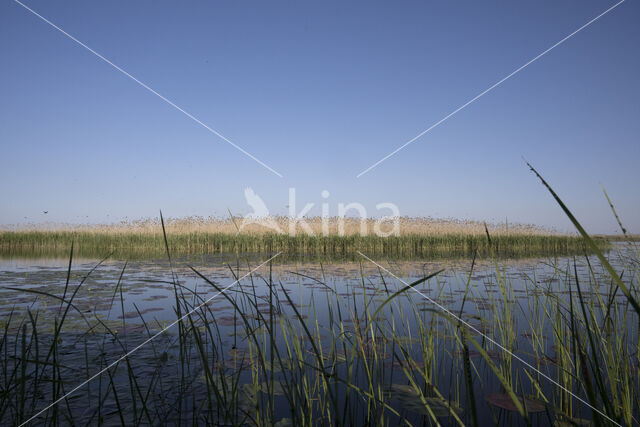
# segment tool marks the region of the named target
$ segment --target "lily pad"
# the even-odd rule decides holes
[[[491,405],[503,409],[510,411],[519,411],[508,393],[496,393],[485,396],[485,400]],[[532,413],[542,412],[545,411],[545,405],[543,402],[527,397],[517,396],[519,400],[527,412]]]
[[[437,418],[449,417],[452,415],[452,411],[456,414],[460,414],[463,410],[452,401],[448,402],[438,397],[424,397],[424,403],[421,397],[411,385],[393,384],[390,389],[390,393],[392,397],[399,400],[403,408],[412,412],[424,415],[430,415],[429,409]]]
[[[267,383],[261,383],[256,387],[252,384],[242,384],[242,392],[247,396],[251,398],[251,400],[255,400],[256,396],[256,392],[265,394],[269,394],[269,387]],[[281,396],[285,394],[285,391],[281,383],[277,381],[273,383],[273,389],[271,390],[274,396]]]
[[[582,418],[570,417],[564,414],[557,414],[556,418],[554,422],[554,426],[561,427],[589,426],[595,425],[592,421]]]

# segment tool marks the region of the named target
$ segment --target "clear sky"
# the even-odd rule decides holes
[[[563,0],[527,2],[498,1],[306,2],[66,1],[24,0],[25,4],[282,174],[279,178],[11,0],[0,3],[0,225],[33,222],[100,222],[156,216],[160,208],[168,216],[243,214],[251,211],[244,199],[244,188],[252,187],[274,214],[286,214],[289,188],[296,187],[298,211],[304,203],[329,203],[331,214],[337,214],[337,203],[360,202],[375,216],[377,202],[394,202],[404,215],[535,223],[564,230],[572,229],[559,208],[524,164],[523,156],[538,169],[590,231],[612,233],[618,229],[599,186],[605,185],[628,229],[640,233],[640,79],[640,1],[629,0],[359,179],[357,174],[616,3],[608,1]],[[322,190],[329,190],[329,199],[321,198]]]

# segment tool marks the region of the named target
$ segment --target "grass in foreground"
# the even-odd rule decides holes
[[[504,265],[496,261],[494,273],[477,277],[472,263],[468,272],[446,283],[437,272],[406,286],[380,271],[378,277],[365,274],[345,289],[321,278],[301,275],[297,286],[272,280],[270,272],[250,276],[219,297],[227,300],[224,314],[218,304],[206,304],[189,315],[171,331],[160,336],[33,420],[42,424],[102,424],[143,425],[163,423],[233,425],[423,425],[529,425],[630,425],[638,423],[640,411],[638,313],[632,308],[638,297],[638,252],[623,253],[625,294],[602,265],[584,263],[554,264],[551,277],[538,277],[534,272],[522,271],[522,284],[516,284]],[[122,280],[113,285],[110,312],[122,314],[120,322],[75,312],[74,299],[85,278],[75,285],[71,279],[58,295],[33,295],[51,300],[48,310],[55,312],[53,324],[41,325],[44,314],[41,310],[15,310],[4,320],[0,344],[0,418],[5,425],[20,424],[164,327],[138,312],[136,320],[125,315]],[[175,317],[181,317],[204,302],[204,293],[191,290],[173,277]],[[222,291],[222,285],[193,270],[203,286]],[[449,315],[413,292],[418,290],[449,309]],[[84,318],[85,328],[65,326],[72,316]],[[312,294],[303,299],[300,289],[311,286]],[[237,279],[241,273],[234,268],[229,271]],[[575,396],[596,408],[594,412]]]

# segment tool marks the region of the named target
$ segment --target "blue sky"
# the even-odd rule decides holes
[[[250,212],[242,192],[250,185],[274,213],[287,213],[288,189],[295,186],[299,205],[314,201],[319,215],[322,190],[329,190],[330,214],[337,214],[337,203],[361,202],[373,217],[377,202],[395,202],[403,215],[535,223],[568,231],[571,227],[558,207],[522,161],[523,156],[536,166],[590,231],[612,233],[618,229],[600,188],[604,183],[628,229],[640,233],[639,147],[640,119],[639,1],[629,0],[361,178],[355,175],[614,4],[608,1],[470,2],[214,2],[122,1],[106,2],[25,0],[30,7],[284,175],[280,179],[12,1],[0,1],[0,200],[0,225],[33,222],[100,222],[156,216],[160,208],[168,216],[241,214]]]

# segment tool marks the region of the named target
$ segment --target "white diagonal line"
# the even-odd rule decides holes
[[[206,129],[244,154],[252,159],[271,172],[281,178],[284,176],[239,146],[223,135],[165,97],[100,54],[44,17],[18,0],[13,0],[18,4],[64,35],[96,56],[126,76],[182,113]]]
[[[471,324],[467,322],[428,296],[413,287],[409,288],[416,292],[450,316],[482,336],[482,337],[513,357],[552,383],[607,419],[616,425],[621,426],[620,424],[608,416],[606,414],[575,394],[559,383],[538,369],[515,354],[499,343],[480,331]],[[360,255],[380,268],[401,282],[406,286],[409,286],[409,284],[384,267],[374,261],[370,258],[359,251],[357,251]]]
[[[165,332],[209,302],[235,285],[248,276],[281,254],[283,252],[278,252],[278,253],[262,263],[247,273],[243,276],[221,290],[193,309],[164,328],[113,362],[103,369],[75,387],[70,391],[47,406],[18,426],[24,426],[70,395],[120,362]]]
[[[399,147],[358,174],[357,177],[358,178],[367,173],[389,158],[391,157],[429,132],[492,90],[521,71],[528,66],[587,27],[623,3],[626,0],[621,0],[591,20],[547,49],[488,88],[459,107]]]

